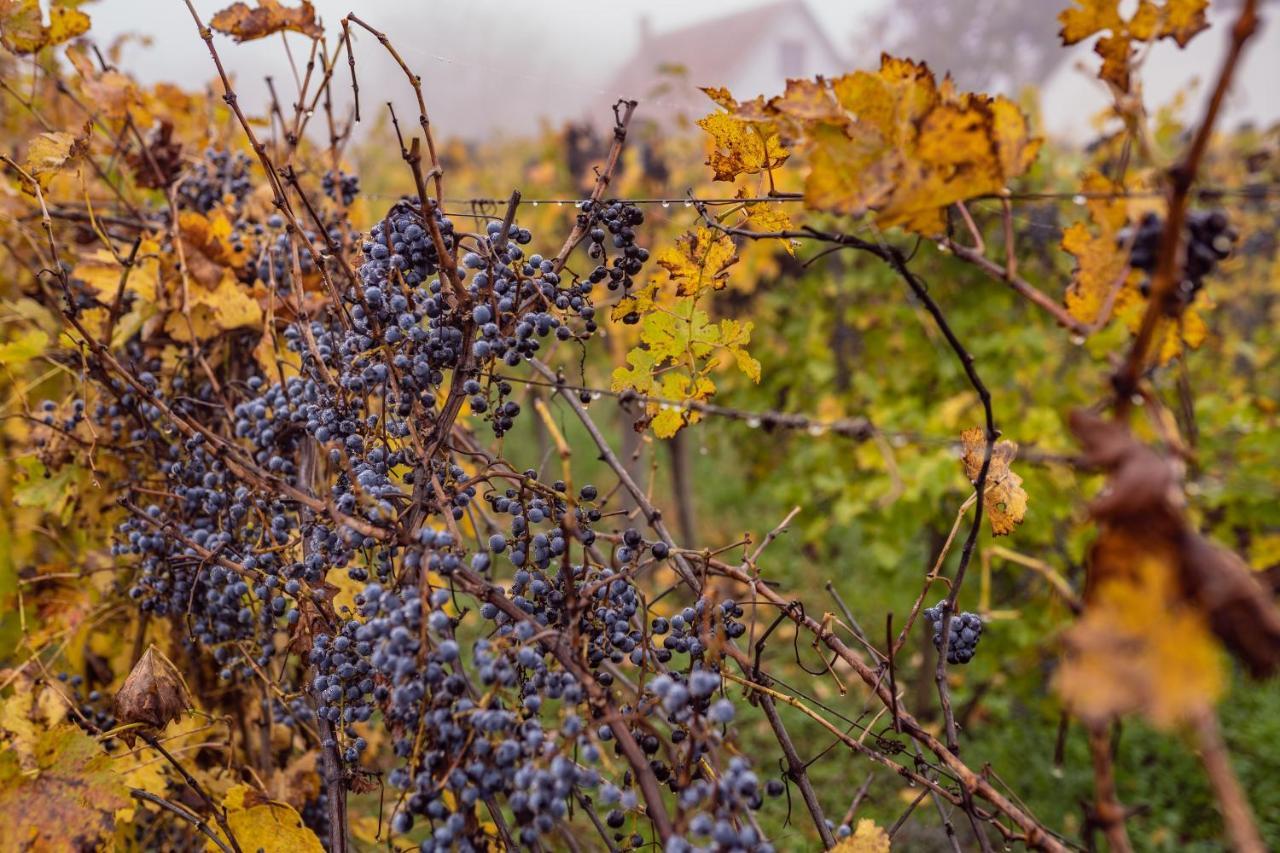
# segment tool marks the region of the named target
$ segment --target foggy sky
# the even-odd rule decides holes
[[[494,132],[513,134],[536,131],[539,119],[576,119],[602,98],[638,95],[606,90],[614,72],[629,58],[639,42],[639,21],[646,16],[655,33],[760,5],[767,0],[541,0],[467,0],[447,3],[440,0],[313,0],[320,17],[337,32],[337,21],[350,10],[389,34],[412,68],[421,75],[432,120],[442,135],[478,136]],[[94,20],[91,33],[103,44],[130,31],[153,37],[150,46],[129,44],[120,64],[146,82],[172,80],[196,88],[210,80],[214,69],[182,0],[102,0],[85,7]],[[1080,141],[1092,134],[1087,119],[1108,101],[1103,87],[1093,78],[1098,61],[1086,44],[1071,52],[1044,90],[1046,126],[1050,132]],[[1213,15],[1214,28],[1196,38],[1184,52],[1164,41],[1153,48],[1144,74],[1148,106],[1159,106],[1198,76],[1201,95],[1214,74],[1227,37],[1227,25]],[[1249,46],[1225,119],[1229,123],[1248,118],[1266,124],[1280,119],[1280,23],[1272,22]],[[259,112],[265,103],[264,75],[271,75],[284,100],[293,92],[293,75],[278,37],[239,45],[218,34],[216,43],[248,109]],[[356,52],[366,124],[392,99],[401,115],[414,116],[411,91],[402,75],[371,36],[359,34]],[[856,35],[869,14],[893,0],[807,0],[808,5],[852,67],[875,67],[879,57],[855,55]],[[196,0],[196,7],[206,21],[230,0]],[[344,66],[335,91],[349,104],[349,77]],[[305,63],[305,38],[290,35],[296,61]],[[1067,0],[1027,0],[1046,5],[1046,15],[1053,15]],[[928,60],[929,45],[919,45],[909,54]],[[1072,69],[1080,62],[1088,72]]]

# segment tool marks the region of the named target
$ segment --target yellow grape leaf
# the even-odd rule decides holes
[[[784,232],[793,228],[793,223],[783,203],[759,202],[757,203],[744,203],[743,209],[746,219],[746,225],[752,230],[761,234]],[[794,257],[795,248],[790,238],[779,238],[783,248]],[[740,190],[737,197],[746,197],[746,190]]]
[[[803,148],[809,155],[810,170],[805,183],[805,201],[808,208],[850,215],[874,213],[878,226],[899,226],[932,237],[946,228],[945,211],[951,204],[977,196],[996,193],[1029,168],[1038,153],[1041,141],[1031,136],[1028,121],[1010,100],[959,92],[948,78],[939,84],[926,64],[884,56],[878,72],[857,71],[833,80],[789,81],[785,93],[762,105],[758,101],[727,107],[732,115],[745,120],[775,120],[783,144]]]
[[[39,134],[30,140],[23,168],[36,180],[42,190],[46,190],[52,177],[65,169],[87,150],[88,126],[80,137],[64,132],[48,132]]]
[[[71,272],[72,279],[78,280],[89,286],[99,301],[112,306],[123,279],[126,294],[133,294],[143,303],[148,305],[156,301],[160,282],[159,244],[152,240],[145,240],[140,244],[138,253],[126,279],[123,275],[125,271],[110,252],[104,249],[85,254]]]
[[[886,149],[883,139],[874,130],[857,130],[852,137],[842,128],[831,126],[817,126],[809,134],[811,168],[804,187],[806,208],[858,215],[886,204],[895,187],[897,162],[882,159]]]
[[[657,252],[654,259],[657,265],[665,270],[669,281],[675,284],[677,296],[696,296],[708,289],[721,289],[728,275],[728,268],[738,261],[734,243],[728,235],[699,224],[695,231],[682,234],[677,240],[675,247],[667,247]]]
[[[1003,174],[1010,176],[1024,174],[1033,164],[1041,147],[1043,140],[1031,136],[1031,129],[1028,119],[1014,102],[1002,96],[996,96],[990,103],[993,115],[995,136]]]
[[[1119,529],[1108,529],[1099,537],[1090,554],[1090,590],[1083,618],[1064,635],[1065,653],[1055,685],[1072,711],[1088,722],[1102,723],[1122,714],[1141,713],[1158,726],[1167,728],[1185,722],[1212,706],[1225,686],[1219,645],[1208,628],[1204,614],[1184,600],[1172,546],[1145,538],[1141,540]]]
[[[1132,43],[1138,41],[1146,42],[1172,37],[1181,48],[1195,35],[1209,26],[1205,14],[1209,0],[1139,0],[1128,20],[1121,14],[1120,7],[1124,0],[1074,0],[1071,6],[1061,12],[1057,18],[1062,25],[1059,35],[1064,45],[1071,45],[1098,34],[1104,33],[1093,49],[1104,60],[1098,77],[1125,93],[1130,90]]]
[[[35,769],[25,772],[15,751],[10,749],[0,752],[0,836],[11,849],[72,852],[95,847],[98,840],[109,837],[114,832],[116,811],[128,807],[131,801],[120,777],[111,767],[111,760],[96,741],[71,724],[62,724],[39,730],[30,746]]]
[[[324,853],[323,846],[315,834],[303,824],[298,812],[287,804],[270,800],[249,786],[241,784],[231,788],[224,797],[222,804],[227,813],[227,821],[242,850],[262,850],[272,853],[279,851],[293,853]],[[206,844],[206,851],[217,853],[219,847],[210,840]],[[219,829],[219,838],[225,838]]]
[[[64,464],[55,472],[49,472],[41,461],[31,456],[18,458],[17,463],[26,473],[26,479],[17,483],[13,489],[13,502],[19,506],[40,508],[52,516],[60,516],[69,506],[76,493],[83,469],[73,464]]]
[[[11,367],[20,366],[43,353],[48,344],[50,339],[47,333],[39,329],[28,329],[10,340],[0,344],[0,365]]]
[[[50,10],[50,24],[44,26],[38,0],[4,0],[0,5],[0,43],[15,53],[22,54],[34,53],[45,47],[60,44],[87,32],[90,26],[90,17],[80,10],[60,5],[53,6]]]
[[[186,264],[193,277],[207,288],[216,288],[223,277],[225,267],[231,265],[234,261],[229,239],[232,228],[226,217],[221,212],[212,213],[208,218],[193,211],[184,211],[179,216],[179,228],[184,246]]]
[[[146,791],[158,796],[164,796],[167,790],[169,778],[167,763],[159,753],[146,747],[141,747],[136,750],[123,751],[115,757],[113,768],[125,786]],[[138,800],[131,800],[130,804],[117,810],[114,815],[117,823],[129,823],[136,819],[139,808],[145,808]]]
[[[301,364],[301,354],[297,352],[284,347],[277,347],[274,334],[263,334],[255,348],[253,354],[258,365],[266,376],[279,377],[281,373],[287,379],[298,375]]]
[[[262,321],[262,308],[258,302],[232,274],[228,272],[223,277],[218,287],[202,299],[206,304],[213,308],[216,321],[221,329],[228,330],[244,327],[258,327]]]
[[[1008,535],[1023,521],[1027,509],[1028,495],[1022,487],[1022,478],[1010,469],[1017,452],[1017,444],[1008,440],[999,440],[993,446],[985,484],[983,506],[994,536]],[[966,475],[975,484],[980,473],[985,453],[985,431],[978,426],[962,431],[962,460]]]
[[[770,122],[751,121],[729,113],[721,112],[711,114],[697,121],[698,125],[711,136],[713,145],[706,162],[714,171],[714,179],[720,181],[732,181],[742,174],[755,174],[775,168],[785,162],[789,153],[781,143],[776,125]]]
[[[813,120],[840,123],[844,121],[843,111],[822,80],[788,79],[783,95],[770,99],[768,104],[771,109],[794,120],[807,121]]]
[[[850,836],[840,841],[831,849],[831,853],[888,853],[891,849],[891,841],[888,833],[871,819],[864,818],[859,820],[855,830]]]
[[[1125,223],[1127,215],[1124,200],[1114,198],[1090,198],[1087,203],[1092,226],[1077,221],[1064,232],[1061,243],[1062,249],[1076,258],[1076,266],[1064,300],[1068,313],[1079,322],[1090,325],[1098,322],[1113,289],[1119,286],[1136,289],[1137,274],[1130,274],[1121,282],[1129,261],[1118,235]],[[1097,173],[1090,173],[1084,178],[1082,191],[1094,195],[1116,192],[1119,188]]]
[[[6,742],[6,747],[13,751],[24,773],[32,773],[38,770],[35,749],[39,729],[45,728],[42,724],[38,726],[31,713],[33,703],[32,686],[29,680],[21,678],[14,692],[0,704],[0,729]]]
[[[317,39],[324,33],[315,18],[315,11],[311,3],[304,0],[298,8],[285,7],[275,0],[258,0],[258,8],[250,8],[246,3],[237,2],[215,14],[210,21],[210,26],[213,30],[231,35],[238,43],[262,38],[283,31],[295,31]]]
[[[758,360],[751,356],[745,348],[749,343],[753,325],[751,321],[741,322],[731,319],[722,319],[719,325],[718,344],[726,349],[733,356],[735,363],[741,371],[758,384],[761,379],[761,366]]]
[[[670,437],[683,426],[699,421],[699,413],[684,406],[688,401],[705,401],[715,393],[716,385],[707,375],[715,366],[708,356],[718,352],[730,356],[741,371],[758,383],[761,373],[760,363],[744,349],[749,342],[753,324],[728,319],[712,324],[706,312],[697,308],[694,298],[684,298],[669,310],[656,311],[646,316],[641,331],[642,346],[632,349],[627,355],[627,366],[614,369],[611,379],[612,391],[633,390],[642,395],[660,399],[645,401],[651,426],[658,437]]]

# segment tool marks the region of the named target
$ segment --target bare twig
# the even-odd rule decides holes
[[[151,803],[177,816],[193,825],[224,853],[233,853],[233,851],[206,822],[194,813],[183,807],[168,800],[141,789],[130,788],[130,795],[136,799]]]
[[[1089,745],[1093,763],[1095,803],[1092,818],[1102,829],[1112,853],[1129,853],[1132,849],[1125,826],[1126,811],[1118,801],[1113,770],[1112,746],[1107,726],[1091,723],[1088,727]]]
[[[1267,848],[1260,834],[1246,795],[1232,769],[1226,747],[1220,732],[1216,715],[1211,708],[1196,716],[1193,723],[1201,760],[1215,792],[1227,831],[1233,846],[1238,853],[1263,853]]]

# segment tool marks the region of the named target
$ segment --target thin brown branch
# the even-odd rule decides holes
[[[1260,834],[1246,794],[1231,766],[1229,756],[1219,728],[1216,713],[1210,708],[1197,716],[1193,723],[1201,759],[1216,795],[1228,835],[1237,853],[1263,853],[1267,848]]]
[[[1089,745],[1093,764],[1095,800],[1092,819],[1102,829],[1112,853],[1129,853],[1132,849],[1125,826],[1126,811],[1118,800],[1113,769],[1113,760],[1111,740],[1107,725],[1091,724],[1088,728]]]

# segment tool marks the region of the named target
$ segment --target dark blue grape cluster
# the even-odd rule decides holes
[[[745,759],[726,756],[735,716],[720,670],[722,645],[746,633],[741,605],[705,595],[655,614],[635,578],[672,554],[666,542],[647,540],[638,529],[601,529],[607,510],[597,488],[541,479],[536,470],[496,469],[459,454],[432,430],[448,406],[465,404],[502,437],[521,414],[511,382],[495,370],[518,367],[554,342],[587,338],[596,330],[593,287],[627,290],[649,254],[635,243],[640,211],[615,201],[581,210],[597,271],[578,279],[552,259],[525,253],[534,236],[516,223],[489,222],[479,233],[463,233],[445,216],[408,200],[395,204],[362,241],[354,282],[333,269],[336,300],[281,324],[285,346],[297,355],[296,370],[264,373],[252,358],[227,358],[215,386],[197,362],[166,363],[133,339],[120,352],[143,390],[118,381],[91,418],[149,468],[138,511],[117,527],[116,554],[131,556],[130,591],[139,608],[181,626],[193,660],[213,660],[206,678],[224,681],[226,702],[261,701],[262,716],[338,757],[345,782],[364,773],[375,731],[388,735],[387,781],[398,793],[390,824],[396,835],[428,833],[421,851],[490,848],[481,817],[492,802],[509,816],[518,846],[544,845],[584,798],[597,803],[620,848],[642,845],[643,803],[623,742],[633,738],[655,779],[669,790],[688,834],[674,849],[768,849],[749,816],[777,786],[761,784]],[[279,216],[256,223],[246,216],[232,237],[242,282],[273,282],[291,297],[299,289],[296,281],[288,232]],[[350,609],[333,603],[335,571],[360,585]],[[317,272],[322,250],[311,233],[291,235],[306,245],[302,275]],[[267,672],[284,692],[263,699],[243,688]],[[329,791],[307,803],[303,819],[322,830]],[[203,426],[218,438],[175,431],[166,410]],[[349,237],[335,221],[330,238]]]
[[[1225,213],[1217,210],[1193,210],[1187,214],[1185,258],[1178,295],[1183,304],[1190,304],[1203,286],[1204,278],[1212,272],[1218,263],[1230,255],[1238,238]],[[1121,245],[1132,243],[1129,262],[1130,267],[1151,274],[1155,269],[1164,228],[1163,218],[1154,212],[1147,212],[1137,225],[1121,230],[1116,238]],[[1140,286],[1144,296],[1148,294],[1150,283],[1146,281]]]
[[[741,820],[744,813],[761,808],[765,795],[778,796],[785,788],[775,779],[763,787],[746,758],[735,756],[729,760],[728,765],[715,781],[701,777],[681,791],[679,797],[680,805],[690,814],[685,835],[674,837],[668,842],[666,849],[687,853],[709,850],[720,851],[754,851],[758,853],[771,853],[775,849],[759,832],[753,822]]]
[[[976,651],[976,647],[983,630],[982,619],[975,613],[964,612],[953,615],[949,628],[949,639],[947,645],[947,661],[951,664],[966,664],[971,661]],[[924,614],[933,627],[933,645],[940,651],[942,647],[942,626],[947,602],[943,600],[933,607],[925,609]]]
[[[743,614],[742,608],[730,599],[723,600],[717,607],[704,597],[669,618],[654,618],[651,629],[654,634],[663,637],[662,649],[677,654],[688,654],[692,660],[700,659],[706,651],[704,638],[720,636],[736,639],[745,633],[746,625],[738,620]]]
[[[350,206],[359,195],[359,177],[345,172],[332,170],[325,173],[322,180],[322,187],[324,194],[332,200],[340,202],[344,206]]]
[[[253,187],[251,171],[252,157],[242,152],[230,152],[215,148],[207,148],[204,153],[204,159],[194,164],[178,185],[176,196],[179,209],[190,210],[205,214],[227,201],[231,202],[230,206],[238,209]]]
[[[636,244],[636,228],[644,222],[644,212],[635,204],[614,199],[598,203],[588,200],[581,205],[578,220],[579,226],[588,229],[588,255],[594,260],[605,261],[590,274],[594,282],[608,281],[608,289],[626,293],[632,285],[634,276],[638,274],[649,257],[648,250]],[[616,250],[610,259],[606,241]]]

